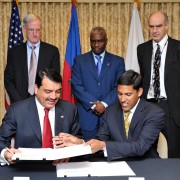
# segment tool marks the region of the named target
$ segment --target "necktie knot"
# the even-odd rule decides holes
[[[102,56],[100,55],[96,55],[95,57],[99,62],[101,60]]]
[[[45,115],[48,115],[49,111],[49,109],[45,108],[44,111],[45,111]]]
[[[36,47],[37,46],[33,45],[30,47],[32,50],[36,49]]]

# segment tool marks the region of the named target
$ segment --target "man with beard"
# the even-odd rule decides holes
[[[19,102],[12,104],[9,108],[2,122],[0,129],[0,154],[1,152],[0,162],[5,162],[5,164],[11,164],[15,163],[11,160],[12,154],[18,152],[18,147],[25,148],[53,148],[53,144],[52,137],[57,136],[60,132],[64,132],[69,133],[75,135],[80,135],[80,131],[79,124],[77,116],[77,111],[76,106],[68,102],[61,100],[60,99],[62,84],[62,79],[58,72],[54,70],[50,69],[43,69],[39,71],[36,77],[35,87],[34,85],[35,96]],[[15,136],[15,146],[10,149],[11,153],[7,149],[11,144],[11,139]],[[49,129],[47,132],[44,128]],[[67,161],[66,159],[61,161]],[[82,143],[82,140],[79,142]]]

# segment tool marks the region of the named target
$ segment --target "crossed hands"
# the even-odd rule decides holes
[[[96,115],[102,115],[100,114],[104,113],[105,109],[104,105],[99,101],[95,101],[97,102],[90,102],[90,104],[95,105],[97,106],[92,110]]]

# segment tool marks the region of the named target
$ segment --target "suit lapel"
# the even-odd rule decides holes
[[[66,118],[66,115],[62,108],[61,109],[60,105],[56,105],[55,108],[55,136],[56,136],[61,132],[63,131],[63,125]]]
[[[122,138],[124,141],[127,141],[127,139],[124,126],[124,118],[123,111],[121,107],[120,102],[119,104],[114,115],[116,121],[115,126],[116,124],[118,128]]]
[[[90,52],[88,57],[87,58],[88,66],[92,74],[95,78],[97,80],[98,80],[97,71],[97,65],[96,67],[95,63],[92,52]]]
[[[29,106],[27,110],[27,113],[26,113],[32,128],[34,131],[36,136],[40,143],[42,143],[42,139],[41,130],[40,124],[39,117],[36,104],[35,102],[35,98],[32,98],[32,99],[29,104]]]
[[[23,65],[24,75],[28,83],[28,69],[27,60],[28,62],[27,57],[27,42],[23,44],[21,54],[22,58],[20,59],[23,59],[22,63]]]
[[[129,131],[129,137],[133,137],[134,131],[136,126],[139,122],[140,121],[143,119],[144,113],[143,115],[144,108],[144,104],[142,99],[140,99],[139,104],[137,106],[132,118]]]
[[[40,41],[39,54],[38,63],[37,67],[37,71],[38,73],[40,69],[41,70],[43,66],[44,62],[43,61],[47,58],[45,57],[44,56],[44,51],[45,53],[44,46],[44,45],[42,41]]]
[[[148,70],[149,80],[151,76],[151,68],[152,56],[153,48],[152,44],[152,40],[150,41],[149,41],[147,49],[147,53],[146,51],[145,56],[146,57],[148,58],[146,62],[147,62],[146,68],[147,67],[146,69]]]
[[[110,64],[111,59],[109,57],[109,53],[107,52],[105,52],[105,54],[102,67],[101,70],[99,78],[100,79],[106,74],[108,69],[109,69],[111,62]]]
[[[172,62],[173,58],[174,60],[173,56],[175,52],[175,48],[176,50],[174,43],[173,45],[173,41],[172,38],[168,37],[168,44],[166,56],[165,63],[165,80],[166,78],[168,73],[169,67]]]

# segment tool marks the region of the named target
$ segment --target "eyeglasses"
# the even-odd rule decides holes
[[[29,33],[40,33],[41,31],[41,29],[27,29]]]
[[[102,39],[96,40],[91,39],[90,42],[94,44],[98,43],[102,43],[106,41],[106,39]]]

